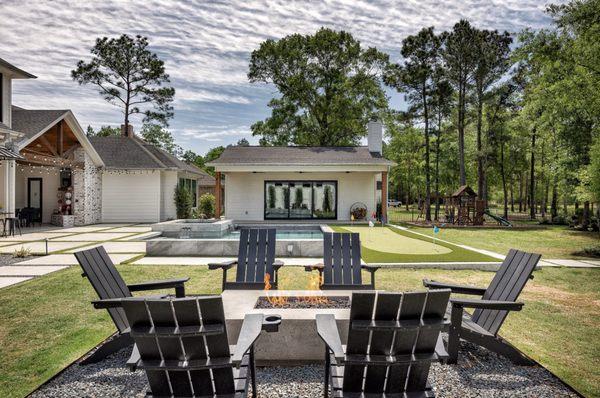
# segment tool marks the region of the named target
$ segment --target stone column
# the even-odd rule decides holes
[[[84,225],[97,223],[101,221],[101,171],[95,166],[87,153],[82,148],[78,148],[74,154],[74,161],[80,165],[76,168],[72,169],[73,191],[73,213],[75,216],[75,225]]]

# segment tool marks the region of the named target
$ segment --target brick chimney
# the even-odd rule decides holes
[[[134,135],[133,126],[130,124],[128,124],[128,128],[126,132],[125,129],[125,125],[123,124],[121,124],[121,135],[125,137],[133,137]]]
[[[383,126],[380,121],[376,120],[377,121],[370,121],[367,126],[368,130],[368,146],[369,152],[373,153],[382,154],[383,132]]]

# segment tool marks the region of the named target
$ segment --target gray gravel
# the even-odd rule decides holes
[[[15,257],[11,254],[0,254],[0,266],[5,266],[14,264],[18,262],[24,261],[30,258],[31,256],[24,257],[18,258],[20,257]]]
[[[479,347],[464,342],[461,348],[461,354],[458,365],[446,365],[433,364],[429,380],[434,386],[437,398],[459,397],[463,398],[554,397],[578,397],[559,380],[542,367],[516,367],[507,360]],[[129,353],[127,348],[99,363],[85,366],[73,364],[55,379],[32,394],[31,398],[72,398],[92,397],[97,398],[144,397],[147,386],[144,371],[131,372],[123,367]],[[323,396],[322,384],[323,366],[311,365],[309,366],[261,368],[257,369],[257,381],[260,398],[319,398]]]

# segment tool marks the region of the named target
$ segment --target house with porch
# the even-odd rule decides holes
[[[5,61],[0,59],[0,212],[8,216],[15,216],[18,209],[32,211],[33,221],[63,225],[82,225],[103,222],[156,222],[175,218],[174,191],[177,184],[184,184],[190,189],[196,202],[199,195],[214,188],[214,178],[195,166],[189,165],[163,150],[145,142],[134,134],[132,129],[117,137],[87,137],[71,110],[39,110],[25,109],[12,104],[12,84],[14,80],[36,78],[35,76]]]
[[[239,146],[227,147],[219,158],[209,163],[216,171],[216,192],[219,197],[222,191],[224,196],[217,198],[218,213],[224,208],[224,217],[237,221],[266,221],[270,220],[307,221],[333,220],[346,221],[353,219],[351,210],[358,207],[365,208],[366,219],[371,219],[380,203],[382,219],[387,220],[388,174],[390,167],[395,164],[382,156],[383,131],[381,122],[371,122],[368,126],[368,145],[352,147],[305,147],[289,146],[285,147]]]

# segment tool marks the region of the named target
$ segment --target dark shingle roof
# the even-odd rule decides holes
[[[13,106],[12,111],[12,129],[25,134],[24,140],[26,140],[31,138],[37,134],[53,122],[69,111],[67,110],[28,110]]]
[[[107,137],[89,137],[91,143],[102,159],[107,169],[170,169],[190,172],[199,176],[199,185],[208,185],[210,186],[215,184],[214,178],[195,166],[187,164],[169,153],[136,137],[132,138],[120,136],[111,136]]]
[[[213,165],[223,165],[228,164],[241,165],[245,164],[258,165],[286,165],[290,164],[299,165],[320,165],[324,164],[335,165],[392,165],[394,163],[384,158],[379,154],[369,152],[368,147],[273,147],[251,146],[234,146],[226,148],[219,158],[208,164]]]

